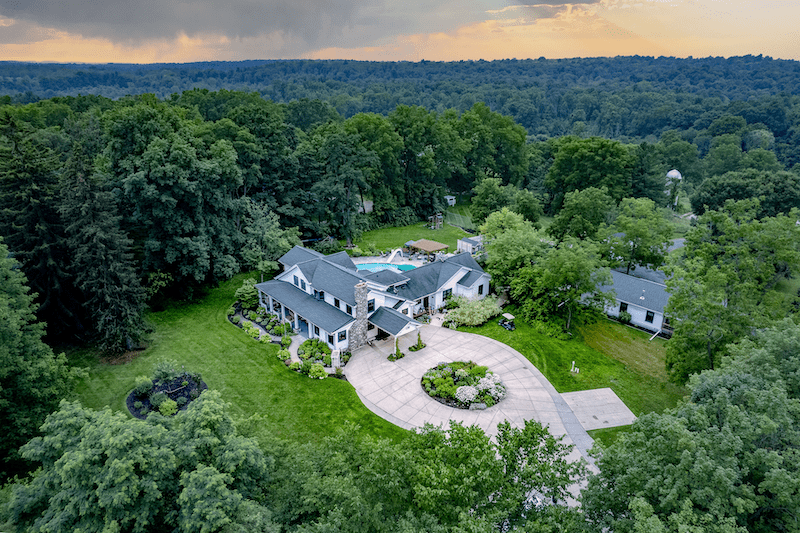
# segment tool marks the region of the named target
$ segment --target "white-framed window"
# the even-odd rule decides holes
[[[645,321],[649,323],[652,323],[654,319],[654,312],[652,311],[647,311],[646,314]]]
[[[338,334],[338,341],[341,342],[345,341],[347,337],[347,333],[346,330],[344,331],[340,331]]]

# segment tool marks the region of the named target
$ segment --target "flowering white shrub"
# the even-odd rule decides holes
[[[496,384],[502,383],[499,377],[495,374],[491,372],[487,372],[486,376],[479,380],[476,386],[479,390],[488,390],[494,388]]]
[[[456,369],[455,376],[456,378],[461,379],[466,379],[469,377],[469,373],[464,369],[462,368],[457,370]]]
[[[504,398],[506,393],[506,390],[499,376],[491,372],[487,372],[486,376],[478,381],[476,387],[480,393],[484,391],[487,393],[497,402]]]
[[[496,297],[492,296],[487,296],[486,298],[474,300],[463,298],[458,301],[459,305],[458,307],[449,311],[446,319],[449,327],[455,328],[461,325],[474,326],[481,325],[491,318],[499,314],[501,310]]]
[[[475,387],[471,386],[460,386],[456,391],[455,396],[458,401],[464,403],[469,403],[473,401],[478,395],[478,391]]]

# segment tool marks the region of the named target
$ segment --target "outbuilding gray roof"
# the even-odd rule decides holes
[[[388,307],[380,307],[369,316],[368,320],[377,327],[392,335],[397,335],[409,323],[414,325],[421,326],[420,323],[406,315]]]
[[[317,299],[301,290],[288,282],[276,280],[272,280],[257,284],[256,288],[281,303],[281,305],[291,310],[308,321],[331,333],[335,332],[355,320],[353,317],[325,302]]]
[[[669,296],[664,285],[615,271],[611,271],[613,285],[600,287],[605,293],[613,289],[616,294],[616,299],[620,302],[625,302],[631,305],[635,305],[655,312],[662,313],[668,302]]]

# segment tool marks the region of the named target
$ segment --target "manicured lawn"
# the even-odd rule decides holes
[[[601,444],[602,446],[607,447],[614,443],[621,435],[630,432],[631,426],[622,426],[618,427],[597,429],[588,431],[590,437]]]
[[[373,243],[378,249],[385,250],[403,247],[407,241],[414,240],[427,239],[443,243],[449,246],[448,252],[455,252],[457,248],[457,239],[470,235],[459,228],[445,224],[438,230],[429,230],[423,222],[403,227],[386,228],[365,232],[360,240],[354,244],[362,247]]]
[[[567,341],[557,340],[538,333],[521,320],[516,320],[516,331],[509,332],[492,321],[478,328],[463,328],[464,331],[481,334],[507,344],[523,354],[545,375],[559,392],[569,392],[610,387],[637,416],[649,412],[660,412],[675,405],[686,392],[684,388],[668,383],[663,368],[664,349],[661,341],[649,343],[647,335],[608,320],[602,320],[595,324],[578,329],[574,337]],[[570,372],[573,360],[580,370],[577,374]]]
[[[338,427],[348,421],[358,424],[366,434],[400,440],[407,432],[374,415],[364,407],[350,384],[333,378],[314,380],[290,371],[276,357],[277,345],[259,344],[226,320],[226,311],[234,299],[234,293],[247,275],[241,275],[211,291],[203,299],[189,304],[177,304],[164,311],[150,314],[149,318],[156,328],[150,348],[129,364],[117,365],[100,363],[96,355],[83,351],[70,354],[71,364],[88,368],[89,375],[78,387],[78,398],[87,407],[100,408],[107,405],[118,411],[126,411],[123,402],[138,375],[150,375],[155,362],[162,359],[174,360],[192,371],[198,371],[210,388],[221,391],[223,398],[231,404],[231,412],[234,417],[245,418],[255,415],[258,419],[255,425],[261,433],[298,442],[304,442],[333,434]]]

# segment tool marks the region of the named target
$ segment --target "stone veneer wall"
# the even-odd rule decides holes
[[[368,311],[368,288],[366,282],[361,282],[355,285],[355,295],[356,309],[355,320],[350,329],[349,337],[349,349],[353,350],[367,343]]]

